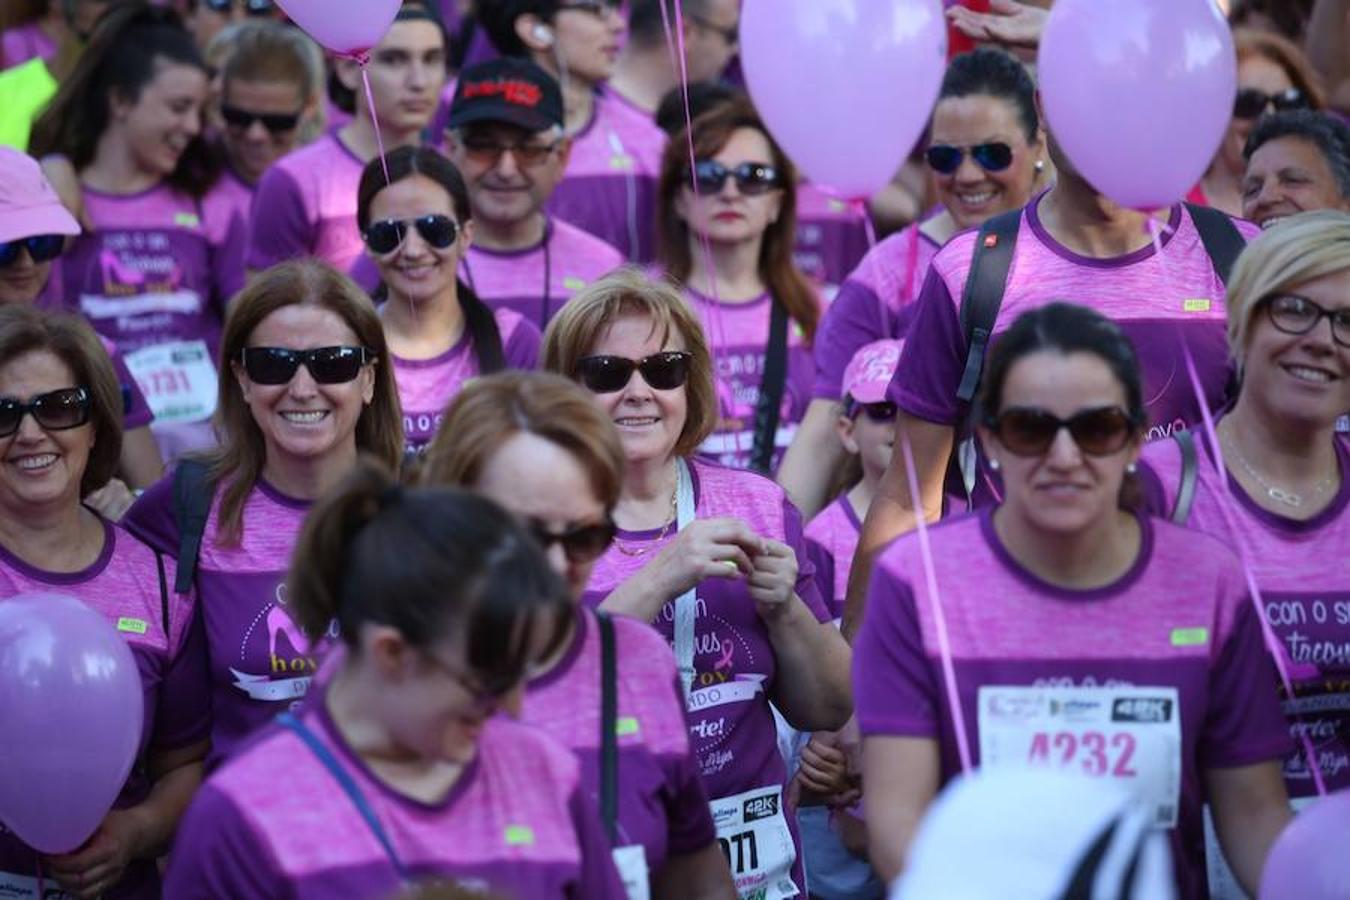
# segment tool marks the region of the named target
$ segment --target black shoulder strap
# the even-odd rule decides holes
[[[1188,429],[1173,433],[1173,438],[1178,445],[1181,454],[1182,466],[1176,501],[1169,519],[1175,524],[1184,525],[1188,519],[1195,497],[1198,469],[1198,457],[1194,437]]]
[[[184,593],[191,589],[214,490],[208,479],[208,466],[200,460],[184,459],[179,464],[174,475],[174,515],[180,538],[175,587],[175,592]]]
[[[601,709],[601,779],[600,783],[602,820],[612,845],[617,846],[617,804],[618,782],[616,651],[613,620],[606,612],[597,611],[601,650],[602,676]]]
[[[762,381],[755,412],[754,435],[750,464],[752,470],[764,473],[770,472],[787,373],[787,340],[788,318],[786,308],[775,297],[771,304],[770,330]]]
[[[161,618],[162,628],[166,637],[170,636],[170,621],[169,602],[166,570],[163,555],[157,551],[155,551],[161,600]]]
[[[960,305],[960,322],[969,352],[956,396],[963,402],[970,402],[977,392],[990,339],[1002,302],[1022,214],[1020,209],[994,216],[983,224],[978,234]]]
[[[1186,205],[1216,272],[1226,286],[1237,259],[1246,245],[1246,241],[1227,214],[1210,207],[1187,203]]]

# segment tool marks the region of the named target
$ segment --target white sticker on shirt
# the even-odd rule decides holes
[[[203,421],[211,416],[215,410],[218,386],[216,368],[204,340],[188,340],[162,343],[125,354],[125,363],[144,394],[157,422],[161,424]]]
[[[797,896],[799,892],[790,874],[796,858],[795,846],[784,813],[781,785],[752,789],[737,795],[713,800],[710,805],[719,844],[729,864],[741,900],[780,900]]]
[[[617,871],[624,884],[628,900],[650,900],[650,882],[644,847],[640,845],[629,845],[613,849],[612,854]]]
[[[1045,765],[1067,768],[1091,777],[1111,778],[1131,789],[1150,810],[1154,827],[1168,828],[1176,826],[1182,769],[1179,697],[1176,687],[1071,687],[981,686],[978,693],[978,726],[982,767]]]

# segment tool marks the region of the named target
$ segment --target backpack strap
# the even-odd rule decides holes
[[[162,627],[166,638],[170,637],[169,602],[166,570],[163,556],[160,552],[155,551],[161,602],[161,617]]]
[[[1195,497],[1198,472],[1198,456],[1193,434],[1188,430],[1183,430],[1174,433],[1172,437],[1178,445],[1181,454],[1182,466],[1176,501],[1169,517],[1170,521],[1179,525],[1184,525],[1188,519]]]
[[[1226,286],[1234,265],[1246,245],[1246,241],[1227,214],[1210,207],[1186,203],[1186,208],[1190,214],[1213,265],[1215,272]]]
[[[176,592],[185,593],[192,588],[201,545],[215,488],[208,480],[208,467],[203,461],[191,459],[183,459],[176,468],[174,476],[174,515],[180,538],[175,587]]]
[[[606,612],[597,611],[601,651],[601,768],[600,795],[602,820],[611,844],[618,847],[617,810],[618,776],[617,721],[617,682],[615,637],[613,620]]]
[[[787,374],[787,345],[788,315],[784,305],[775,298],[771,302],[770,331],[762,380],[756,406],[754,436],[749,466],[751,470],[767,474],[771,471],[776,435],[780,419],[781,405]]]
[[[972,401],[978,389],[990,339],[1002,303],[1022,215],[1021,209],[994,216],[982,225],[977,236],[971,264],[961,299],[959,318],[968,349],[966,362],[957,393],[958,399],[968,403]]]

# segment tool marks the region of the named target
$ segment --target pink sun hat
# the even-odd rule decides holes
[[[0,243],[42,235],[78,235],[82,231],[77,221],[62,204],[56,192],[44,175],[37,161],[25,154],[8,147],[0,147]]]

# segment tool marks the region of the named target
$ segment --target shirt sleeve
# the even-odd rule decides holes
[[[833,618],[841,618],[843,598],[835,596],[836,573],[834,556],[825,545],[810,538],[805,538],[806,557],[810,559],[815,570],[815,579],[819,589],[823,593]]]
[[[684,755],[669,757],[665,765],[666,781],[663,798],[668,826],[668,846],[670,854],[690,854],[701,850],[716,840],[716,832],[693,745],[688,743]],[[672,684],[675,707],[687,724],[687,716],[677,675]]]
[[[527,371],[537,368],[541,341],[540,331],[533,323],[522,318],[517,320],[503,348],[503,355],[507,367]]]
[[[936,738],[938,734],[938,693],[933,671],[925,651],[914,597],[909,585],[883,565],[877,564],[867,598],[864,622],[854,647],[853,672],[855,703],[860,729],[864,735],[887,735]]]
[[[208,738],[211,726],[210,683],[204,626],[194,604],[177,604],[189,610],[191,616],[183,643],[172,656],[159,689],[152,745],[159,749],[170,749],[188,746]]]
[[[174,476],[172,470],[146,490],[125,513],[119,524],[154,549],[174,559],[179,555],[180,536],[173,510]]]
[[[783,509],[784,541],[794,552],[798,565],[796,592],[819,622],[832,622],[833,618],[827,604],[823,598],[822,588],[811,556],[807,550],[802,521],[800,513],[795,506],[785,495],[783,499]]]
[[[570,886],[567,897],[578,900],[627,900],[627,894],[613,861],[611,845],[605,835],[595,803],[587,800],[582,789],[578,788],[573,792],[568,804],[575,828],[580,851],[580,870],[577,882]]]
[[[290,173],[274,165],[264,175],[259,184],[252,204],[249,228],[249,240],[245,261],[248,269],[258,271],[285,260],[311,253],[313,249],[315,226],[308,216],[301,187]]]
[[[957,425],[968,412],[968,404],[959,401],[956,396],[964,369],[968,348],[952,295],[935,265],[929,269],[916,303],[916,309],[908,333],[912,339],[906,341],[888,392],[889,398],[908,414],[936,424]]]
[[[123,415],[123,432],[150,425],[153,421],[154,416],[142,391],[127,367],[121,353],[115,350],[110,350],[110,357],[121,389],[124,406]]]
[[[882,301],[873,290],[857,280],[848,279],[841,287],[826,311],[816,335],[813,348],[816,370],[811,399],[827,399],[837,401],[841,399],[843,374],[856,351],[870,342],[890,337],[888,318]]]
[[[229,301],[244,287],[246,273],[245,258],[249,248],[250,223],[246,217],[235,214],[225,229],[222,240],[212,247],[212,280],[216,300],[221,311],[227,310]]]
[[[260,841],[235,804],[208,783],[199,790],[178,829],[164,885],[164,896],[182,900],[273,900],[285,896],[285,883],[282,873],[269,848]]]

